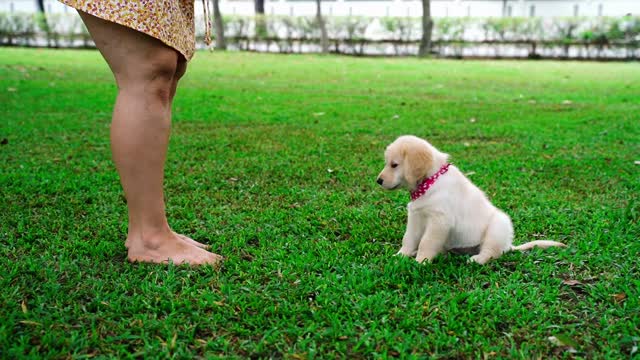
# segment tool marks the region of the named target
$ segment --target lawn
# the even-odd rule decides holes
[[[198,52],[178,91],[165,181],[171,227],[209,245],[227,259],[221,269],[127,263],[125,256],[126,207],[109,149],[109,120],[116,89],[109,70],[96,51],[0,49],[0,358],[65,358],[108,357],[181,358],[204,357],[321,359],[338,358],[573,358],[630,358],[640,353],[640,198],[640,63],[610,63],[420,60]],[[405,191],[385,192],[375,182],[386,145],[403,133],[428,138],[513,218],[517,244],[539,238],[565,242],[570,247],[507,254],[485,266],[466,263],[467,256],[444,255],[428,265],[392,255],[400,248],[409,196]]]

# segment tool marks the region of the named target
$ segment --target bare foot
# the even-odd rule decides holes
[[[175,235],[185,242],[203,249],[209,249],[210,247],[209,245],[203,244],[190,238],[186,236],[172,231],[174,235]],[[128,249],[130,247],[131,241],[129,236],[125,242],[125,247]]]
[[[209,245],[203,244],[188,237],[184,235],[180,234],[174,232],[175,236],[176,235],[184,241],[188,243],[203,249],[209,249],[210,247]]]
[[[128,248],[128,260],[132,262],[166,263],[171,262],[177,265],[186,264],[194,266],[203,265],[218,265],[222,260],[221,256],[207,251],[184,240],[172,231],[168,233],[159,234],[147,239],[128,239],[126,244]]]

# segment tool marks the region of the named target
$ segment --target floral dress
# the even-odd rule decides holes
[[[61,2],[76,9],[87,13],[102,19],[116,23],[138,31],[153,37],[178,51],[188,60],[192,59],[195,49],[194,0],[58,0]]]

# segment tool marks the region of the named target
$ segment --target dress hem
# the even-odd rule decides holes
[[[59,0],[62,3],[77,10],[81,11],[101,19],[107,21],[120,25],[144,34],[160,41],[164,44],[173,49],[183,56],[187,62],[192,59],[195,51],[195,38],[194,41],[194,50],[190,52],[185,50],[180,49],[174,44],[171,41],[154,36],[145,31],[143,27],[137,28],[133,27],[127,24],[124,24],[116,18],[107,16],[104,14],[92,12],[90,9],[87,9],[77,5],[75,1]]]

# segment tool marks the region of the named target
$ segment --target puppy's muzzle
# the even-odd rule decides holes
[[[375,181],[380,185],[382,185],[384,181],[382,178],[379,178]]]

